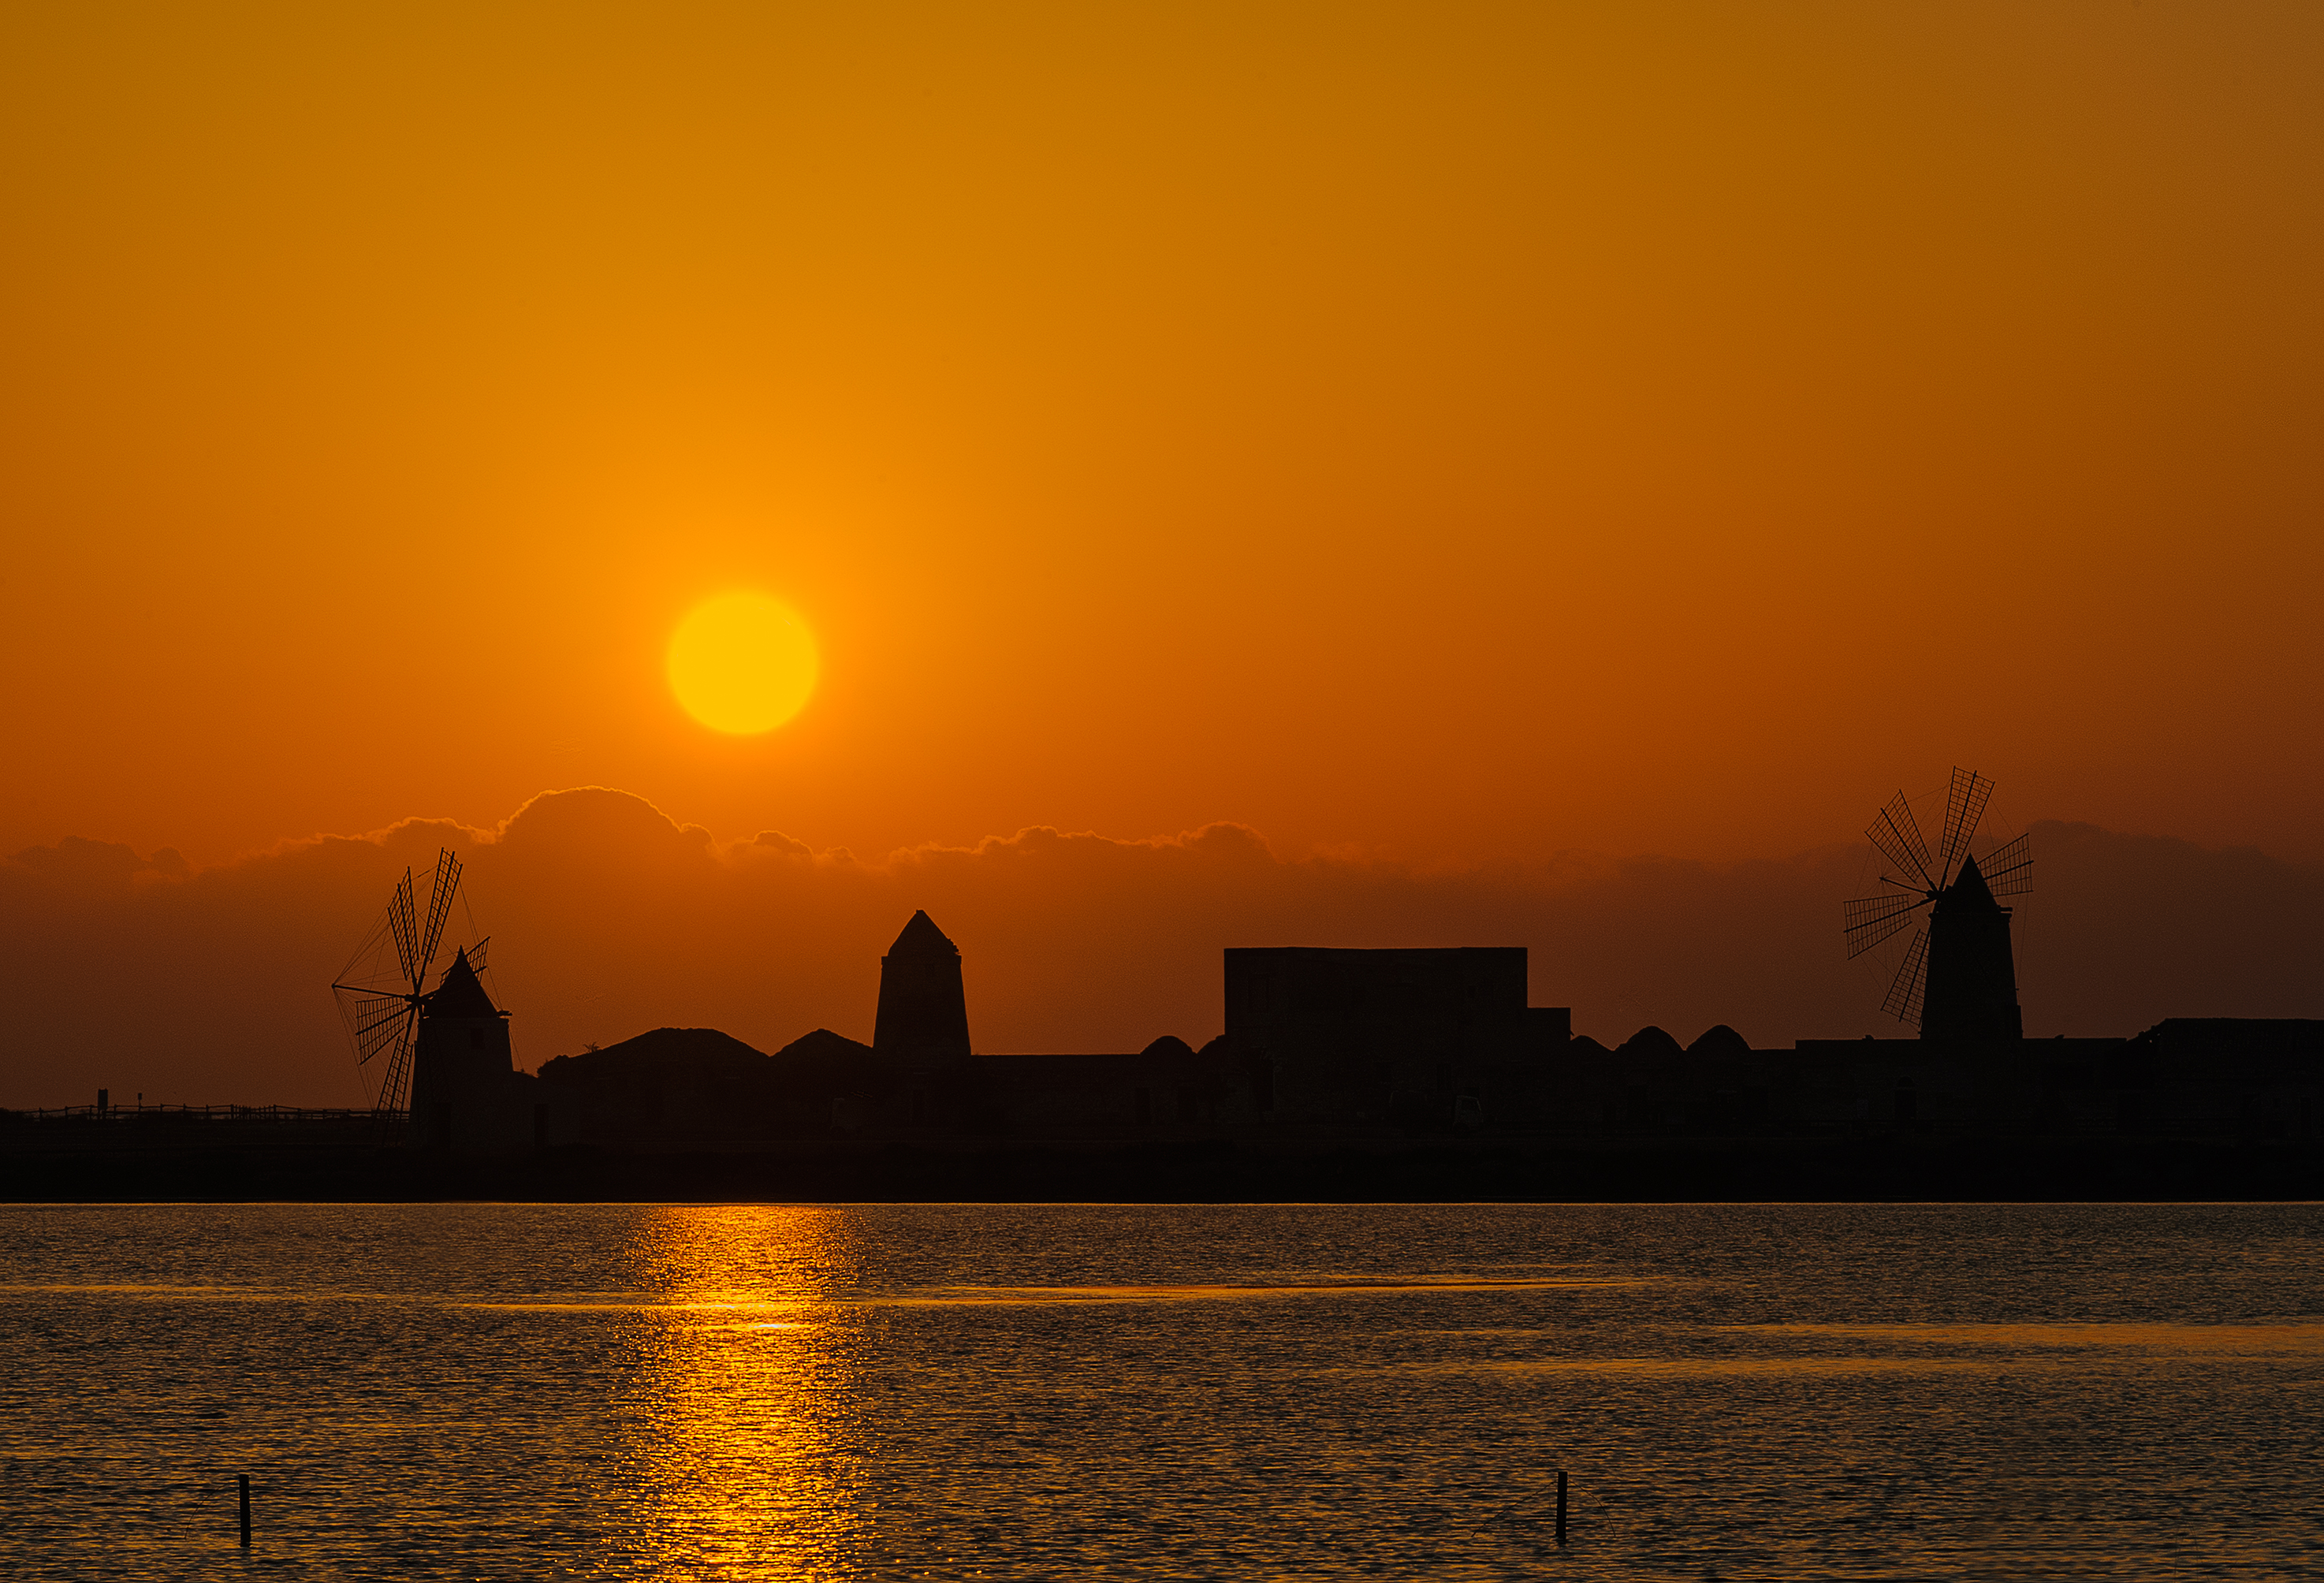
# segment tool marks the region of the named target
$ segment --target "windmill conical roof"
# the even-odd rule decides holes
[[[1948,909],[1998,910],[1997,904],[1973,857],[1965,857],[1960,870],[1941,897],[1938,905]]]
[[[428,997],[426,1010],[429,1017],[493,1017],[500,1015],[478,979],[463,949],[457,951],[453,963],[446,971],[438,989]]]
[[[889,954],[925,958],[959,955],[957,948],[923,910],[917,910],[891,945]]]

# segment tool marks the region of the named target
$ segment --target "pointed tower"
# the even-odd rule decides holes
[[[1998,904],[1974,858],[1965,858],[1954,881],[1939,894],[1929,918],[1925,993],[1920,1033],[1924,1039],[2019,1039],[2023,1036],[2010,931],[2011,909]]]
[[[971,1055],[960,952],[924,912],[917,910],[881,961],[881,984],[872,1047],[881,1058],[927,1069]]]
[[[411,1088],[411,1141],[419,1146],[466,1153],[516,1146],[522,1142],[512,1105],[512,1055],[506,1013],[494,1007],[463,948],[445,973],[438,989],[424,998],[415,1048]]]

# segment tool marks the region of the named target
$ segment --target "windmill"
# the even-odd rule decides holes
[[[1975,772],[1953,769],[1938,851],[1932,857],[1907,799],[1901,791],[1879,812],[1866,834],[1893,872],[1879,876],[1888,891],[1844,903],[1844,934],[1850,960],[1918,924],[1884,1003],[1886,1012],[1918,1026],[1923,1038],[2019,1038],[2023,1034],[2009,935],[2011,911],[1997,898],[2028,894],[2032,888],[2029,837],[2023,835],[1992,849],[1981,864],[1970,851],[1994,785]]]
[[[449,849],[440,849],[424,922],[416,909],[413,874],[408,867],[382,916],[331,985],[356,1054],[359,1069],[378,1079],[374,1112],[383,1118],[404,1112],[409,1107],[415,1044],[429,997],[425,987],[460,879],[463,865]],[[481,940],[464,953],[472,969],[484,968],[486,942]],[[391,964],[385,955],[392,942],[395,959]]]

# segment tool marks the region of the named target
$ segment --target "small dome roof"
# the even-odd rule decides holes
[[[1154,1059],[1192,1059],[1195,1053],[1186,1042],[1173,1035],[1164,1035],[1151,1042],[1141,1053],[1144,1057]]]
[[[1748,1054],[1751,1052],[1748,1041],[1728,1025],[1719,1024],[1711,1028],[1687,1047],[1686,1053],[1692,1055],[1732,1056]]]
[[[1683,1053],[1676,1039],[1657,1026],[1650,1025],[1640,1030],[1618,1047],[1617,1053],[1635,1057],[1678,1056]]]

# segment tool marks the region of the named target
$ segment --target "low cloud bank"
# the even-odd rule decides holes
[[[587,787],[538,796],[493,831],[418,819],[364,836],[315,838],[196,872],[177,856],[75,839],[0,860],[1,987],[11,1010],[0,1068],[0,1106],[85,1103],[104,1085],[121,1101],[362,1104],[364,1096],[327,988],[409,863],[423,889],[438,845],[456,850],[524,1065],[662,1025],[716,1026],[770,1051],[816,1026],[870,1038],[881,954],[915,907],[926,907],[964,950],[974,1045],[989,1052],[1134,1050],[1166,1032],[1198,1044],[1222,1028],[1220,949],[1232,945],[1528,945],[1534,1004],[1572,1006],[1576,1028],[1612,1044],[1650,1022],[1688,1040],[1716,1021],[1759,1044],[1895,1030],[1877,1010],[1886,982],[1877,965],[1840,960],[1838,905],[1862,882],[1853,846],[1731,866],[1646,858],[1431,874],[1357,858],[1281,859],[1250,828],[1223,823],[1176,836],[1132,842],[1036,828],[967,848],[922,847],[866,862],[771,832],[724,841],[622,791]],[[2029,1034],[2124,1034],[2174,1015],[2314,1016],[2324,1010],[2316,965],[2324,934],[2324,867],[2046,822],[2032,828],[2039,888],[2020,911],[2019,972]]]

